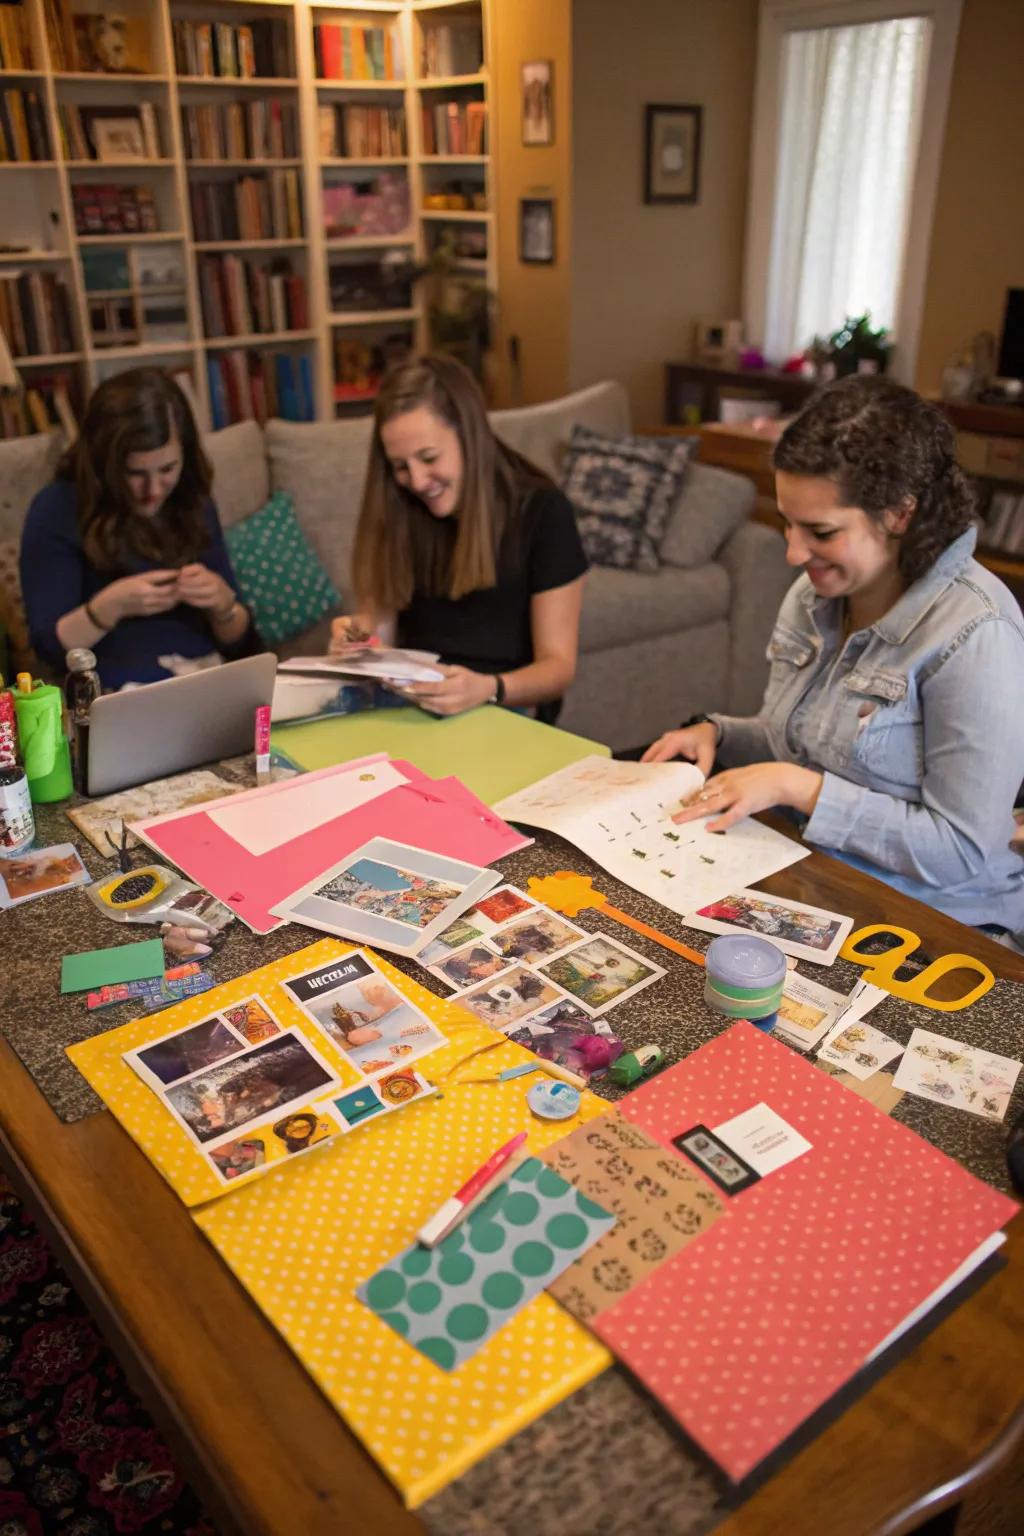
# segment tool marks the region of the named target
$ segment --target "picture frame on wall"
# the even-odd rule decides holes
[[[553,264],[555,260],[555,202],[553,197],[528,197],[520,199],[519,210],[519,239],[520,259],[523,264]]]
[[[521,130],[522,144],[529,147],[551,146],[554,142],[553,95],[553,63],[550,59],[523,63],[521,67]]]
[[[702,106],[690,104],[648,104],[645,109],[645,146],[644,201],[648,204],[696,204],[699,200],[700,161],[702,129]]]

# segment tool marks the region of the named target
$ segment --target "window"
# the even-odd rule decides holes
[[[747,270],[747,329],[772,361],[780,362],[838,328],[846,316],[869,312],[875,324],[891,329],[896,343],[895,372],[912,378],[938,163],[960,0],[925,0],[902,7],[879,0],[762,0]]]

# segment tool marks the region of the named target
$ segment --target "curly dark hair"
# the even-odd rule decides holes
[[[836,484],[843,506],[858,507],[879,523],[887,510],[901,509],[911,497],[915,505],[909,525],[899,544],[899,570],[910,585],[930,569],[944,549],[972,525],[975,503],[969,481],[957,462],[954,430],[942,411],[910,389],[881,376],[853,375],[828,385],[815,395],[780,437],[772,458],[776,469],[787,473],[827,478]]]

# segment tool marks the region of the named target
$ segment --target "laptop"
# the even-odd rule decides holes
[[[277,663],[275,654],[263,654],[147,685],[101,696],[89,711],[88,796],[100,796],[254,749],[254,714],[257,707],[272,703]]]

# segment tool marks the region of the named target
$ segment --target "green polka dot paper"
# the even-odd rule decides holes
[[[269,645],[277,645],[307,630],[342,600],[298,523],[290,496],[276,491],[262,509],[226,531],[225,538],[241,594],[263,640]]]
[[[432,1250],[415,1243],[357,1288],[357,1296],[385,1323],[444,1371],[454,1370],[474,1355],[501,1327],[614,1225],[616,1218],[583,1195],[536,1158],[529,1158],[443,1242]]]

